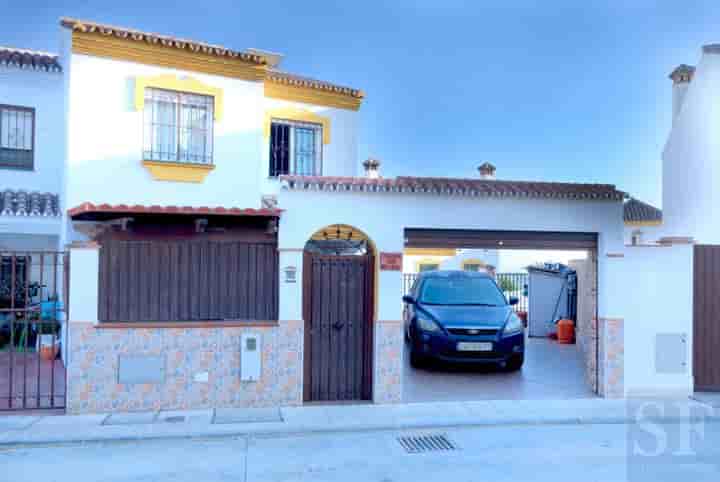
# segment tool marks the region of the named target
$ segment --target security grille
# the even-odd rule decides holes
[[[459,449],[445,434],[424,434],[422,435],[417,435],[401,436],[397,438],[398,441],[405,451],[410,454],[440,451],[451,451]]]

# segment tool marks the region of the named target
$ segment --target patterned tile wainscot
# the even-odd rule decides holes
[[[302,403],[302,350],[303,326],[301,321],[282,321],[276,326],[164,328],[99,328],[90,323],[70,323],[70,358],[68,370],[68,413],[82,413],[169,409],[193,409],[223,407],[255,407],[297,405]],[[165,364],[161,383],[147,383],[119,384],[119,360],[123,357],[137,357],[141,364],[143,355],[155,363],[159,356]],[[240,378],[240,341],[242,333],[256,333],[262,336],[262,371],[260,381],[243,383]]]
[[[375,325],[374,356],[374,403],[398,403],[402,401],[403,339],[403,321],[392,321],[378,321]]]

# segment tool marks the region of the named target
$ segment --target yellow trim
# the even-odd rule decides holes
[[[456,249],[442,248],[406,248],[404,251],[404,255],[411,256],[443,256],[452,257],[456,255],[457,251]]]
[[[313,123],[322,125],[323,140],[323,144],[330,144],[330,120],[328,117],[320,116],[308,110],[293,108],[280,108],[266,111],[264,123],[264,136],[269,139],[270,135],[271,119],[278,119],[295,121]]]
[[[181,78],[171,74],[165,74],[153,77],[139,76],[135,78],[135,86],[134,101],[136,110],[141,112],[144,108],[145,94],[145,87],[157,88],[180,92],[212,96],[214,99],[214,119],[220,121],[223,114],[223,89],[214,87],[207,85],[196,79],[189,77]]]
[[[202,183],[210,172],[215,169],[214,165],[202,165],[167,162],[161,162],[144,160],[143,165],[156,180],[195,183]]]
[[[482,268],[486,267],[487,265],[488,264],[483,261],[478,259],[470,258],[462,261],[462,270],[465,270],[467,265],[477,264],[478,265]]]
[[[662,225],[662,221],[626,221],[624,224],[627,226],[658,226]]]
[[[186,51],[156,43],[140,42],[129,38],[125,39],[97,33],[72,32],[72,51],[78,54],[89,55],[178,69],[236,78],[253,81],[261,81],[266,77],[267,65],[260,65],[237,58],[220,57],[202,52],[194,52]]]
[[[304,86],[290,85],[278,83],[265,79],[264,86],[264,97],[316,105],[358,111],[362,102],[363,98],[349,96],[345,94],[325,91],[316,89],[309,86]]]
[[[420,267],[423,265],[436,265],[439,270],[441,262],[440,260],[435,260],[427,258],[426,259],[422,259],[415,262],[415,271],[418,273],[422,272],[421,271]]]

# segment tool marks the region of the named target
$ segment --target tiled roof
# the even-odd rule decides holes
[[[274,83],[302,87],[344,95],[360,99],[364,99],[364,93],[360,90],[349,87],[336,85],[331,83],[284,72],[273,70],[268,73],[267,80]]]
[[[23,69],[27,69],[50,72],[61,72],[62,68],[58,60],[58,56],[50,53],[30,50],[6,47],[0,46],[0,65],[16,67]]]
[[[662,211],[659,209],[653,206],[635,199],[631,199],[624,203],[624,223],[662,223]]]
[[[175,48],[192,52],[199,52],[220,57],[233,58],[260,65],[267,65],[267,59],[262,55],[250,52],[232,50],[221,46],[164,35],[104,24],[89,21],[70,18],[62,18],[60,22],[62,26],[84,33],[93,33],[141,42]]]
[[[281,176],[283,188],[293,190],[303,190],[381,192],[412,193],[489,198],[550,198],[588,200],[622,200],[626,194],[616,189],[614,185],[596,184],[562,183],[448,178],[408,177],[386,178],[338,177],[321,177]]]
[[[256,216],[279,217],[283,210],[274,208],[263,208],[259,209],[245,208],[203,207],[181,206],[165,206],[153,205],[149,206],[141,205],[125,205],[95,204],[87,202],[68,210],[68,214],[72,219],[86,215],[109,214],[167,214],[190,215],[212,215],[235,216]]]
[[[51,193],[43,192],[6,189],[8,190],[0,190],[0,216],[31,216],[54,217],[60,216],[59,203],[59,195]]]

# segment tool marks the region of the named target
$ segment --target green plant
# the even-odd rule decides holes
[[[501,290],[505,292],[513,292],[518,290],[517,284],[511,279],[506,277],[502,277],[498,279],[498,284]]]

